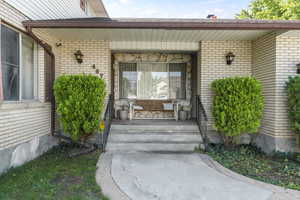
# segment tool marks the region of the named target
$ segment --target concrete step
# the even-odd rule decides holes
[[[191,131],[186,130],[182,131],[182,130],[177,131],[163,130],[151,130],[153,131],[148,130],[144,131],[146,130],[114,130],[110,132],[114,134],[123,134],[142,135],[140,134],[147,135],[171,135],[169,136],[176,135],[191,135],[200,134],[200,131],[198,130],[189,130]]]
[[[175,142],[179,143],[180,142],[184,143],[188,142],[195,143],[202,143],[202,139],[198,132],[193,134],[192,133],[186,134],[163,133],[147,134],[120,134],[112,133],[109,137],[109,143],[130,143],[128,142],[135,143],[140,143],[138,142],[145,143],[152,143]]]
[[[108,143],[106,147],[106,150],[111,152],[116,151],[123,151],[121,152],[128,151],[135,151],[154,152],[193,152],[199,145],[198,143]],[[203,148],[203,144],[199,144],[201,148]]]
[[[153,132],[157,132],[161,131],[162,132],[187,131],[195,131],[195,132],[199,131],[198,126],[196,125],[114,125],[114,123],[111,127],[111,131],[121,131],[136,132],[141,131],[148,132],[152,131]]]

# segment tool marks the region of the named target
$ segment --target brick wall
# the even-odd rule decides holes
[[[288,125],[287,108],[287,101],[286,94],[285,90],[286,82],[289,76],[295,76],[297,71],[296,65],[300,63],[300,37],[292,37],[278,36],[276,42],[276,101],[276,122],[275,124],[276,128],[275,132],[277,136],[295,136],[290,130]]]
[[[252,74],[256,79],[260,81],[262,85],[262,89],[264,97],[265,105],[263,116],[262,125],[259,131],[261,134],[274,135],[275,133],[275,125],[274,127],[275,115],[276,113],[274,107],[275,107],[275,103],[274,99],[275,95],[275,79],[276,67],[275,69],[276,63],[276,33],[272,33],[258,39],[253,42],[253,63]]]
[[[298,149],[295,136],[290,129],[288,121],[287,100],[285,89],[286,82],[289,76],[293,76],[296,75],[296,66],[300,61],[300,37],[289,37],[275,33],[271,33],[258,39],[253,42],[253,67],[252,72],[254,77],[261,81],[263,88],[263,92],[265,100],[265,105],[264,114],[261,127],[259,131],[259,135],[254,139],[255,144],[262,148],[265,152],[280,151],[297,151]]]
[[[299,145],[297,144],[295,134],[291,130],[289,126],[288,120],[287,103],[287,99],[285,90],[286,82],[289,76],[296,76],[296,66],[300,61],[300,36],[296,37],[289,37],[284,35],[282,36],[278,36],[276,40],[276,92],[276,102],[275,106],[276,112],[276,116],[274,126],[275,126],[276,144],[276,150],[283,151],[299,151]]]
[[[106,80],[107,88],[107,93],[110,94],[111,84],[111,58],[110,45],[108,41],[96,40],[87,40],[85,41],[62,41],[62,46],[58,48],[60,48],[60,58],[61,56],[60,64],[60,68],[58,72],[60,74],[80,74],[84,73],[89,74],[96,74],[96,70],[91,66],[95,65],[95,69],[99,69],[100,74],[103,74],[103,78]],[[84,56],[83,59],[83,63],[79,64],[75,59],[74,54],[77,50],[80,50]]]
[[[214,80],[226,77],[239,76],[251,76],[252,56],[252,45],[251,41],[202,41],[200,44],[200,51],[198,59],[198,77],[198,92],[201,96],[201,100],[204,106],[208,116],[209,120],[209,130],[213,130],[212,126],[213,122],[211,107],[212,107],[212,95],[211,84]],[[230,65],[226,65],[225,55],[229,52],[235,53],[235,61]]]

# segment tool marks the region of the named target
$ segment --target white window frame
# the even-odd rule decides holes
[[[27,100],[22,99],[22,86],[23,70],[22,63],[23,65],[22,54],[22,46],[23,48],[22,41],[22,36],[25,35],[27,35],[20,31],[15,28],[3,23],[0,23],[0,37],[1,35],[1,27],[2,25],[18,33],[19,37],[19,99],[17,100],[4,100],[4,95],[3,97],[3,101],[6,102],[27,102],[34,101],[38,100],[38,86],[39,88],[38,81],[38,46],[36,42],[29,36],[33,41],[34,45],[33,50],[33,69],[34,77],[33,75],[34,80],[33,85],[33,99]],[[1,36],[0,38],[0,50],[1,48]],[[0,66],[2,69],[2,62],[0,62]],[[0,55],[1,58],[1,54]]]

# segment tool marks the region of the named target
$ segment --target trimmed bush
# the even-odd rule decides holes
[[[89,136],[93,134],[99,129],[100,117],[103,110],[104,101],[106,93],[105,90],[105,82],[101,78],[91,75],[63,75],[56,79],[54,83],[54,92],[57,108],[57,112],[59,116],[59,120],[64,132],[70,135],[73,140],[80,140],[84,142]]]
[[[217,131],[223,136],[224,142],[227,145],[236,143],[235,137],[241,135],[245,133],[256,133],[258,130],[262,116],[264,106],[262,93],[261,88],[261,84],[255,79],[251,77],[233,77],[231,78],[227,78],[216,80],[212,83],[212,89],[215,94],[213,100],[213,115],[215,124],[214,125]]]
[[[292,129],[295,133],[300,134],[300,76],[295,76],[297,77],[290,77],[287,83],[286,83],[288,102],[288,110],[289,122]]]

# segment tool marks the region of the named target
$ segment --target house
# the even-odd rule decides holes
[[[252,141],[265,151],[297,151],[295,134],[289,128],[287,116],[286,96],[284,90],[288,77],[297,75],[297,66],[300,62],[300,21],[241,20],[227,19],[117,19],[109,18],[101,1],[91,0],[75,0],[67,7],[66,1],[52,1],[51,5],[45,1],[29,1],[26,6],[22,0],[0,0],[1,34],[1,77],[0,132],[0,172],[10,167],[19,165],[39,155],[56,144],[56,140],[50,136],[54,129],[54,114],[51,88],[53,77],[62,74],[90,73],[103,77],[107,84],[107,93],[114,95],[116,111],[125,105],[131,107],[138,99],[153,101],[172,101],[181,106],[192,107],[189,113],[189,118],[196,118],[196,99],[198,94],[208,117],[208,135],[211,141],[217,141],[218,137],[212,126],[213,122],[211,111],[212,95],[210,84],[215,79],[233,76],[253,76],[262,83],[265,102],[264,114],[259,133]],[[149,111],[133,113],[133,118],[154,119],[174,118],[175,113],[156,110],[153,112]],[[227,63],[226,58],[231,52],[235,57],[231,64]],[[82,58],[82,63],[75,59],[75,53]]]

